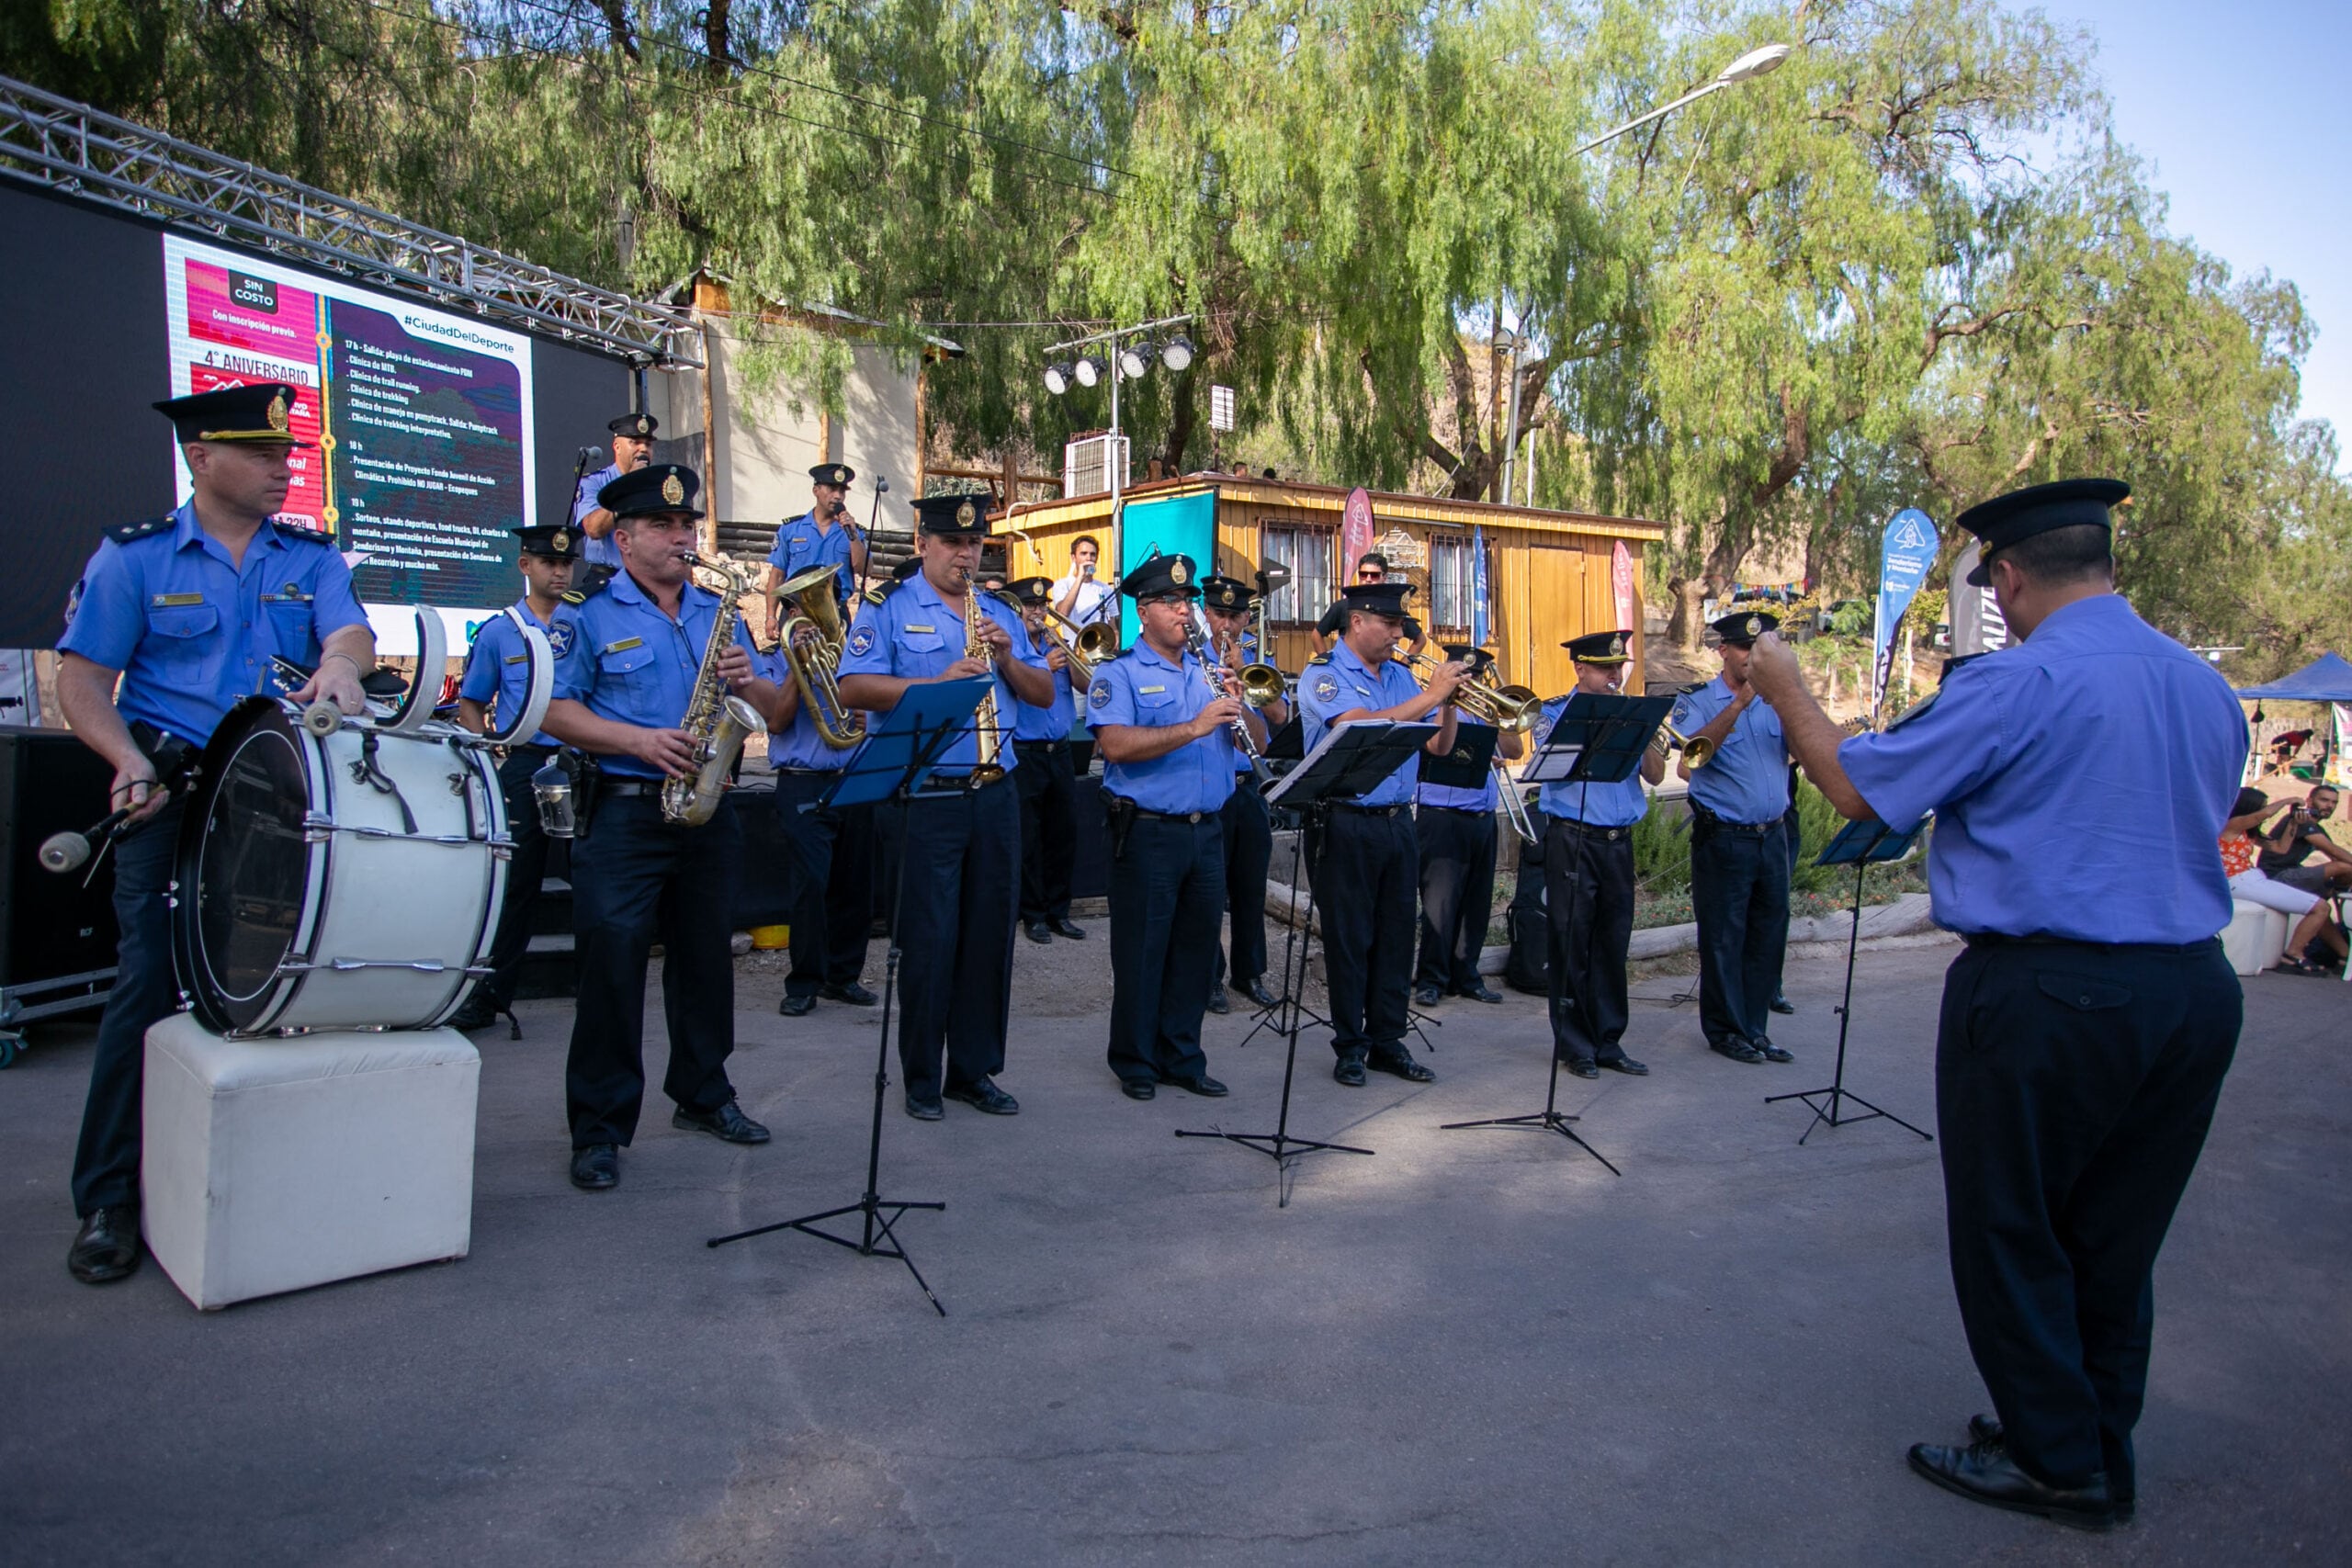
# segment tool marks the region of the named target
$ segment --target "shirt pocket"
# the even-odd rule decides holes
[[[897,634],[895,639],[899,648],[910,654],[924,656],[936,654],[947,646],[944,635],[935,629],[918,630],[901,627]]]
[[[145,649],[159,668],[175,680],[197,684],[209,683],[216,675],[226,651],[226,637],[220,633],[221,613],[210,604],[153,609],[148,614]]]
[[[273,651],[278,656],[307,666],[314,666],[320,661],[314,634],[313,604],[310,600],[265,599],[262,606],[270,629]]]
[[[1179,721],[1176,712],[1177,694],[1171,689],[1147,691],[1138,689],[1132,694],[1138,722],[1147,727],[1164,727]]]
[[[651,670],[657,657],[655,649],[642,645],[599,653],[594,695],[612,712],[626,721],[651,728],[667,728],[679,722],[683,713],[660,713],[663,693]]]

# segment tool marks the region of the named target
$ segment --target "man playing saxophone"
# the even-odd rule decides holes
[[[929,789],[964,786],[958,794],[881,808],[876,832],[887,839],[905,833],[892,920],[898,942],[914,959],[900,974],[904,1011],[898,1032],[907,1113],[921,1121],[941,1120],[943,1093],[990,1114],[1015,1114],[1019,1103],[992,1081],[1003,1066],[1021,842],[1018,799],[1008,777],[1019,762],[1012,740],[1018,702],[1045,705],[1053,701],[1054,679],[1011,605],[976,588],[986,534],[986,497],[948,495],[916,501],[922,569],[859,612],[837,672],[841,695],[848,706],[876,714],[888,712],[910,685],[993,674],[992,701],[984,702],[972,733],[955,738],[942,753]]]
[[[597,492],[597,506],[610,514],[622,569],[582,602],[543,726],[556,739],[599,756],[603,776],[592,818],[572,843],[573,916],[579,986],[566,1077],[574,1185],[594,1191],[618,1183],[617,1148],[631,1142],[643,1098],[642,1039],[647,960],[657,939],[664,947],[664,990],[671,1049],[663,1091],[674,1101],[673,1125],[739,1144],[766,1143],[769,1131],[742,1113],[724,1066],[733,1047],[733,969],[729,943],[741,839],[731,807],[722,799],[707,821],[694,827],[666,818],[662,795],[665,781],[691,778],[702,769],[701,738],[678,727],[690,709],[724,600],[690,581],[698,519],[696,474],[678,465],[651,465],[618,478]],[[729,694],[768,711],[782,695],[755,671],[741,615],[713,672]]]

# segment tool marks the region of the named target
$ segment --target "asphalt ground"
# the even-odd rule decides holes
[[[1302,1040],[1292,1130],[1377,1149],[1304,1159],[1283,1208],[1272,1160],[1174,1129],[1272,1127],[1283,1055],[1240,1013],[1210,1022],[1211,1064],[1233,1097],[1126,1101],[1102,1064],[1104,927],[1088,942],[1020,947],[1006,1121],[951,1103],[943,1124],[884,1117],[885,1195],[946,1201],[901,1229],[950,1315],[935,1315],[899,1265],[786,1233],[712,1252],[705,1237],[855,1199],[863,1185],[875,1015],[828,1004],[805,1021],[776,1018],[777,960],[742,961],[735,1082],[776,1142],[746,1151],[672,1129],[656,1093],[612,1194],[571,1190],[560,1087],[567,1007],[526,1003],[522,1043],[485,1034],[471,1256],[199,1314],[152,1262],[129,1282],[94,1291],[67,1276],[69,1160],[87,1061],[87,1027],[48,1028],[0,1088],[0,1562],[44,1563],[1777,1563],[2343,1562],[2352,1558],[2352,1184],[2346,1180],[2352,991],[2284,976],[2254,979],[2239,1062],[2159,1269],[2157,1337],[2134,1528],[2092,1538],[1956,1500],[1907,1473],[1907,1443],[1956,1440],[1984,1399],[1962,1343],[1945,1269],[1937,1148],[1881,1120],[1800,1135],[1807,1113],[1762,1096],[1828,1081],[1841,963],[1792,965],[1794,1066],[1739,1066],[1706,1054],[1677,977],[1642,978],[1630,1043],[1654,1076],[1561,1081],[1561,1101],[1622,1178],[1554,1134],[1441,1130],[1439,1123],[1542,1107],[1546,1035],[1537,998],[1441,1008],[1430,1085],[1336,1086],[1323,1037]],[[1931,1125],[1932,1016],[1948,947],[1862,956],[1849,1083],[1896,1114]]]

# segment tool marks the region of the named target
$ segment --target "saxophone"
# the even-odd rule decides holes
[[[965,584],[965,615],[967,635],[965,657],[989,663],[992,674],[989,690],[977,709],[978,761],[970,773],[967,787],[976,789],[1001,779],[1006,773],[1000,761],[1003,740],[993,668],[995,659],[982,634],[988,619],[979,603],[982,591],[975,580],[967,576]]]
[[[765,729],[763,719],[746,700],[728,693],[718,668],[720,659],[734,643],[740,600],[754,592],[748,573],[726,556],[687,556],[689,566],[716,573],[727,581],[697,673],[689,706],[679,726],[695,742],[697,770],[692,776],[664,780],[661,795],[662,817],[667,821],[685,826],[703,826],[716,812],[749,734]]]

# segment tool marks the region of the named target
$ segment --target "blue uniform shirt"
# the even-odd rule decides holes
[[[849,635],[836,675],[876,674],[915,680],[935,677],[964,657],[967,633],[962,616],[947,604],[919,571],[886,593],[880,604],[863,604]],[[1046,666],[1016,614],[992,594],[975,589],[977,604],[1011,635],[1012,657],[1041,671]],[[1004,741],[996,763],[1009,772],[1018,764],[1012,736],[1018,718],[1018,700],[1001,669],[996,673],[997,708]],[[950,775],[968,772],[978,761],[978,735],[967,732],[947,744],[937,766]]]
[[[1539,790],[1539,806],[1545,815],[1601,829],[1629,827],[1645,818],[1649,803],[1637,765],[1624,779],[1612,783],[1545,784]],[[1571,698],[1563,695],[1544,705],[1537,746],[1547,740]]]
[[[621,567],[618,547],[610,534],[599,540],[587,535],[582,522],[590,512],[598,508],[597,496],[603,486],[620,477],[622,472],[616,464],[609,464],[603,468],[582,477],[576,491],[571,520],[572,525],[580,534],[580,548],[583,563],[608,567],[618,572]]]
[[[1491,813],[1499,807],[1499,797],[1495,769],[1489,766],[1482,788],[1471,789],[1423,782],[1418,784],[1417,798],[1419,805],[1464,810],[1482,810]],[[1458,726],[1464,729],[1485,723],[1465,711],[1457,710]]]
[[[857,590],[851,564],[850,533],[844,520],[837,520],[830,530],[820,530],[811,513],[804,513],[783,524],[767,560],[787,580],[819,564],[831,563],[837,567],[838,596],[847,601]]]
[[[324,537],[266,522],[255,531],[240,566],[200,527],[191,501],[174,511],[167,525],[124,542],[108,536],[90,559],[68,605],[68,626],[57,648],[124,673],[117,705],[126,720],[141,720],[188,740],[205,742],[231,706],[246,696],[281,689],[273,679],[272,657],[315,667],[326,638],[344,627],[367,624],[341,553]]]
[[[555,698],[582,702],[598,717],[644,728],[676,728],[687,713],[702,657],[717,618],[718,597],[689,581],[682,588],[679,620],[673,621],[648,598],[633,577],[623,570],[577,608],[577,626],[558,669]],[[662,778],[660,772],[632,755],[601,755],[602,770],[618,776],[641,779]],[[749,631],[738,615],[735,635],[739,646],[750,648]]]
[[[1159,728],[1189,723],[1216,696],[1204,668],[1188,653],[1172,663],[1140,637],[1125,653],[1099,666],[1087,699],[1091,725],[1110,725]],[[1105,763],[1104,789],[1149,811],[1175,814],[1218,811],[1234,791],[1237,747],[1227,726],[1160,757],[1136,763]]]
[[[1052,672],[1054,683],[1054,700],[1048,706],[1037,706],[1023,702],[1018,703],[1019,716],[1013,731],[1018,741],[1053,741],[1064,739],[1068,736],[1071,724],[1071,689],[1069,671],[1066,667]]]
[[[1237,658],[1244,664],[1257,662],[1257,639],[1254,633],[1245,630],[1238,636]],[[1238,773],[1254,773],[1255,770],[1248,755],[1237,745],[1234,749]],[[1268,739],[1272,739],[1272,727],[1270,722]],[[1238,668],[1234,672],[1238,675]]]
[[[1954,931],[2052,936],[2095,942],[2185,944],[2213,937],[2233,917],[2217,842],[2249,752],[2246,721],[2236,697],[2211,666],[2141,621],[2123,597],[2110,594],[2079,601],[2052,614],[2026,642],[1956,668],[1933,699],[1883,733],[1858,736],[1841,744],[1838,762],[1877,816],[1902,828],[1937,812],[1928,865],[1935,919]]]
[[[856,751],[856,747],[835,749],[827,743],[816,726],[809,705],[803,699],[784,731],[769,736],[768,753],[772,768],[831,772],[840,770]],[[795,686],[790,667],[780,649],[765,653],[753,652],[753,660],[763,676],[784,689]]]
[[[490,706],[494,724],[503,722],[522,708],[528,697],[528,660],[522,636],[512,618],[502,612],[484,623],[475,637],[460,682],[459,697]],[[574,607],[560,602],[551,621],[540,621],[525,597],[512,607],[545,633],[559,664],[568,651],[578,623]],[[528,745],[553,747],[561,743],[542,730],[527,739]]]
[[[1312,662],[1300,679],[1297,694],[1304,717],[1304,745],[1310,752],[1329,728],[1333,716],[1352,710],[1381,711],[1398,705],[1419,694],[1422,689],[1408,669],[1394,659],[1384,661],[1376,671],[1368,668],[1343,640],[1324,659]],[[1356,797],[1353,803],[1369,807],[1395,806],[1412,801],[1419,779],[1418,751],[1373,790]]]
[[[1745,709],[1722,744],[1704,766],[1694,770],[1688,783],[1689,797],[1718,816],[1740,824],[1763,825],[1782,818],[1789,807],[1788,759],[1781,721],[1760,695]],[[1671,714],[1672,727],[1685,736],[1694,735],[1736,700],[1721,675],[1706,685],[1679,698]]]

